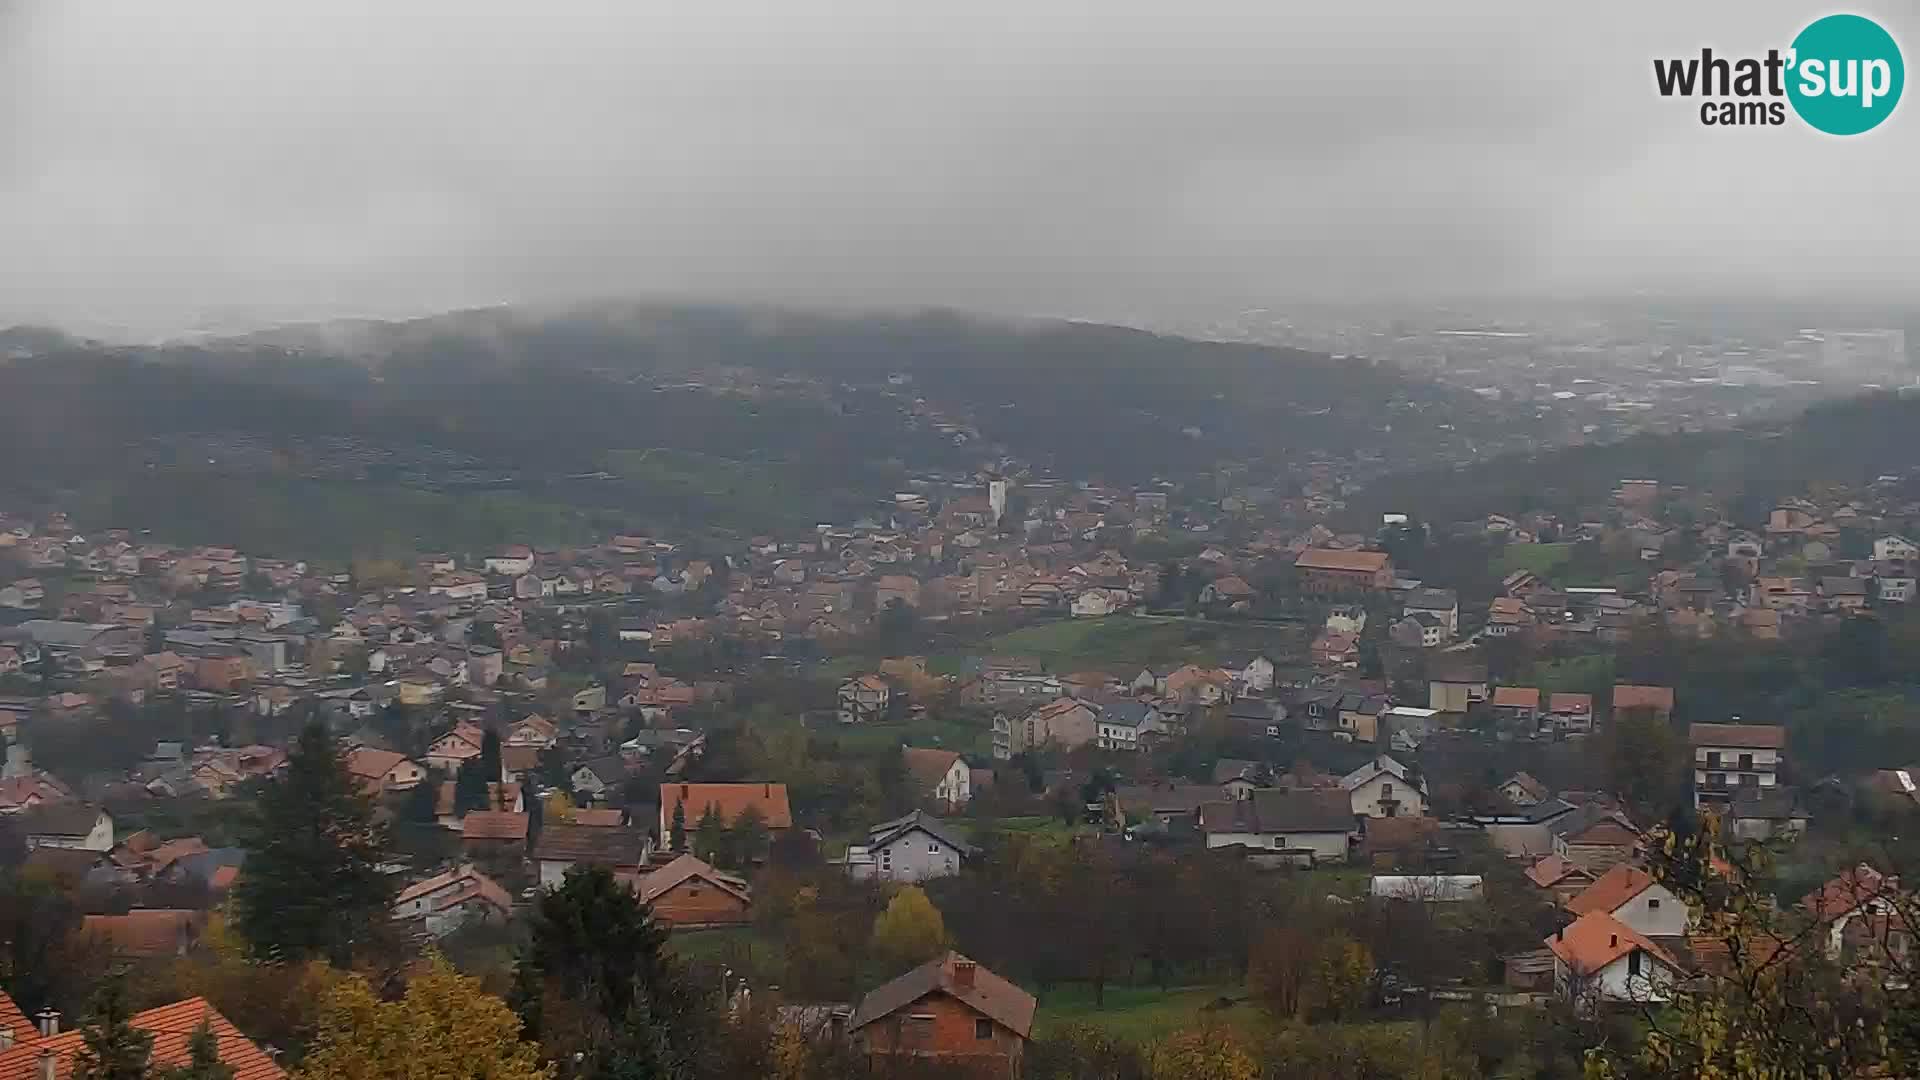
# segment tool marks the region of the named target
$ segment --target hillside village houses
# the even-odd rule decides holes
[[[402,919],[426,936],[499,915],[501,897],[560,880],[573,865],[605,865],[683,926],[737,923],[752,910],[757,851],[735,865],[672,845],[676,812],[690,835],[710,810],[725,828],[757,815],[770,837],[832,833],[814,792],[746,774],[726,740],[743,715],[770,731],[792,724],[838,768],[888,759],[899,801],[838,827],[831,857],[851,875],[897,883],[967,872],[977,839],[953,815],[1071,817],[1073,828],[1310,869],[1360,862],[1408,876],[1486,841],[1566,913],[1565,930],[1540,944],[1535,969],[1569,996],[1665,993],[1692,969],[1685,906],[1646,876],[1648,829],[1583,744],[1629,718],[1684,731],[1695,807],[1724,817],[1731,837],[1808,843],[1816,783],[1920,806],[1897,761],[1860,775],[1791,774],[1786,727],[1717,714],[1627,664],[1620,644],[1649,629],[1757,648],[1900,613],[1911,598],[1919,511],[1888,485],[1796,501],[1743,531],[1710,514],[1663,517],[1669,489],[1567,518],[1521,511],[1433,528],[1493,542],[1496,557],[1551,534],[1620,557],[1604,578],[1542,558],[1501,559],[1476,580],[1427,580],[1339,514],[1350,472],[1301,470],[1289,486],[1222,479],[1233,500],[1026,476],[998,522],[979,476],[925,477],[906,502],[789,535],[680,542],[638,530],[569,547],[518,544],[378,568],[330,568],[112,530],[89,534],[0,515],[0,790],[0,817],[23,826],[33,850],[74,852],[102,874],[182,874],[232,885],[242,860],[216,849],[176,857],[112,831],[119,799],[243,799],[284,767],[288,737],[311,714],[334,732],[354,781],[394,819],[438,822],[448,853],[404,872]],[[155,731],[116,768],[76,768],[34,752],[34,733],[131,716]],[[480,759],[490,731],[500,736],[502,775],[485,777],[485,805],[455,795],[460,768]],[[859,1028],[883,1054],[916,1012],[884,996]],[[995,1004],[986,1041],[1011,1056],[1024,1037],[1018,999]],[[969,976],[959,961],[919,974],[912,986],[933,994]]]

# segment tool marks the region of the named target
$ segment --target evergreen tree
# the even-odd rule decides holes
[[[92,1004],[82,1032],[83,1048],[76,1053],[72,1071],[73,1080],[146,1080],[154,1036],[132,1026],[124,975],[115,975],[101,987]]]
[[[529,1036],[539,1040],[546,1059],[578,1063],[567,1073],[572,1076],[673,1077],[688,1076],[715,1034],[706,995],[695,991],[666,945],[666,933],[653,920],[650,909],[604,867],[581,867],[570,870],[561,886],[541,893],[530,921],[528,942],[515,968],[512,1001]]]
[[[763,812],[756,805],[749,805],[740,814],[731,827],[732,839],[731,848],[737,865],[744,866],[765,855],[769,841],[769,833]]]
[[[695,854],[704,859],[717,858],[725,845],[727,830],[716,804],[709,804],[703,813],[695,830],[694,845]]]
[[[687,843],[686,820],[684,802],[676,802],[671,816],[670,829],[670,849],[676,852],[683,852],[687,850]]]
[[[154,1080],[233,1080],[234,1069],[220,1060],[218,1040],[207,1019],[203,1018],[191,1035],[188,1043],[189,1063],[184,1066],[168,1066],[156,1069]]]
[[[479,761],[483,777],[490,782],[500,782],[502,774],[502,740],[496,729],[488,728],[484,733]]]
[[[250,855],[234,893],[236,926],[255,956],[291,961],[319,957],[347,967],[356,948],[370,945],[386,924],[395,889],[380,867],[387,853],[387,830],[375,820],[372,800],[360,791],[324,727],[316,722],[303,729],[281,778],[265,786],[242,836]]]
[[[469,811],[489,808],[489,789],[487,775],[480,759],[471,759],[462,763],[456,770],[454,800],[454,814],[463,816]]]

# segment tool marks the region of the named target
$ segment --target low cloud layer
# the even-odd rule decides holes
[[[0,322],[32,318],[137,333],[330,314],[396,314],[469,304],[645,293],[751,297],[854,305],[934,303],[1034,312],[1175,308],[1216,298],[1381,300],[1545,293],[1900,297],[1920,284],[1920,100],[1868,137],[1832,140],[1799,126],[1717,130],[1652,90],[1653,57],[1780,48],[1824,7],[1767,0],[1569,4],[1364,0],[1333,3],[974,0],[966,5],[806,1],[549,3],[179,0],[0,0]],[[1909,45],[1920,43],[1920,16],[1865,9]]]

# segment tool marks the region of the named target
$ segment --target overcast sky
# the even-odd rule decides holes
[[[1802,128],[1704,129],[1692,105],[1656,97],[1652,58],[1782,47],[1826,6],[1777,0],[1506,0],[1138,0],[614,1],[528,0],[0,0],[0,323],[28,318],[143,333],[203,324],[340,314],[396,314],[492,302],[659,292],[880,305],[933,303],[1052,314],[1190,305],[1218,298],[1383,300],[1580,292],[1912,296],[1920,281],[1920,100],[1868,136],[1833,140]],[[1920,25],[1909,0],[1865,7],[1914,52]]]

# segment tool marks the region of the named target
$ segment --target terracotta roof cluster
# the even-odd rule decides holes
[[[1583,915],[1573,923],[1546,939],[1547,947],[1579,975],[1592,975],[1637,948],[1677,971],[1685,970],[1682,962],[1662,946],[1640,934],[1605,912],[1595,911]]]
[[[1295,562],[1295,567],[1303,569],[1374,573],[1386,568],[1389,562],[1389,555],[1384,552],[1355,551],[1319,548],[1310,548],[1299,555]]]
[[[745,881],[737,877],[719,872],[709,864],[690,854],[682,854],[664,867],[647,874],[639,880],[638,894],[641,901],[650,903],[676,886],[690,879],[696,878],[735,896],[744,903],[750,903],[749,889]]]
[[[789,829],[793,823],[786,785],[769,783],[670,783],[660,786],[660,803],[664,820],[669,820],[676,806],[685,804],[685,819],[689,829],[696,825],[709,806],[716,807],[723,822],[730,825],[750,806],[758,807],[767,829]]]
[[[962,755],[950,750],[927,748],[907,747],[902,750],[906,770],[921,789],[932,789],[943,780],[956,762],[960,761]]]
[[[129,1019],[132,1026],[153,1035],[151,1063],[164,1066],[184,1066],[190,1063],[189,1041],[204,1020],[215,1037],[220,1060],[233,1070],[233,1080],[282,1080],[286,1075],[265,1052],[242,1034],[205,999],[196,997],[135,1014]],[[54,1080],[72,1080],[75,1054],[84,1047],[82,1030],[70,1030],[51,1037],[16,1040],[12,1048],[0,1053],[0,1080],[39,1080],[42,1052],[50,1050],[54,1055]]]

